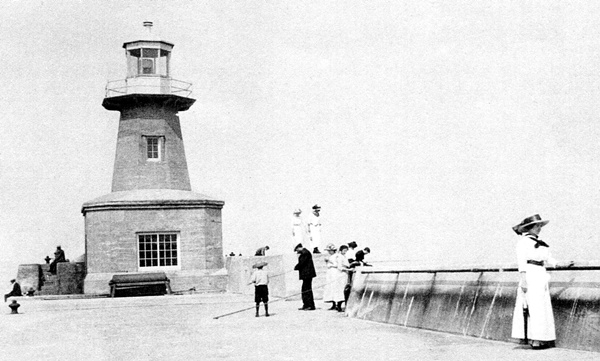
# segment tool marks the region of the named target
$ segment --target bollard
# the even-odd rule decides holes
[[[21,306],[20,305],[16,300],[12,300],[12,303],[8,305],[11,309],[11,314],[18,314],[18,313],[17,309]]]

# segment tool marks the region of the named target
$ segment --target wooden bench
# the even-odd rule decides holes
[[[129,292],[129,294],[134,295],[149,294],[147,290],[155,290],[154,294],[159,293],[164,295],[165,289],[168,294],[172,293],[169,280],[164,272],[157,272],[153,273],[134,273],[113,275],[112,279],[109,282],[111,297],[114,297],[118,290],[134,291],[138,293]]]

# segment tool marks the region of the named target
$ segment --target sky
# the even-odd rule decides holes
[[[39,263],[60,244],[71,260],[84,254],[84,221],[81,204],[110,192],[119,115],[101,107],[107,80],[124,79],[127,71],[122,43],[140,38],[143,21],[153,21],[160,38],[175,44],[172,56],[172,78],[193,83],[195,104],[180,116],[192,190],[226,202],[222,212],[224,253],[252,254],[259,246],[270,245],[271,254],[292,252],[291,217],[294,208],[302,208],[306,217],[315,203],[322,207],[323,240],[337,245],[351,241],[372,248],[371,260],[392,260],[402,264],[460,265],[514,263],[515,236],[510,227],[535,213],[550,221],[541,234],[556,258],[583,262],[600,260],[599,112],[600,88],[600,3],[585,1],[381,1],[33,1],[5,1],[0,16],[0,189],[0,277],[7,280],[15,276],[18,264]]]

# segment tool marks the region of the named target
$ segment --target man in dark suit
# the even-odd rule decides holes
[[[315,310],[315,305],[312,290],[312,279],[316,277],[316,273],[311,253],[300,244],[295,247],[295,251],[299,254],[298,259],[298,264],[293,268],[299,272],[299,279],[302,280],[302,297],[303,307],[299,310]]]
[[[350,267],[353,268],[359,266],[372,266],[364,261],[365,255],[369,254],[370,253],[370,249],[371,248],[367,247],[363,249],[365,250],[360,250],[356,252],[355,256],[355,260],[350,264]]]
[[[270,249],[268,245],[263,247],[262,247],[256,250],[258,251],[255,252],[255,256],[266,256],[266,251]]]
[[[9,297],[16,296],[22,296],[22,294],[20,286],[18,282],[17,283],[15,279],[13,279],[10,281],[12,284],[12,291],[9,293],[4,295],[4,302],[6,302]]]
[[[52,263],[50,264],[49,269],[50,273],[56,275],[57,271],[57,264],[63,262],[67,262],[64,251],[61,248],[61,246],[57,246],[57,250],[54,253],[55,257]]]

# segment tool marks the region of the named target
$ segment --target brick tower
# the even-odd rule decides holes
[[[144,22],[145,34],[139,40],[123,43],[127,61],[127,79],[107,83],[103,108],[120,112],[120,117],[111,193],[85,203],[81,209],[85,219],[86,267],[87,273],[83,292],[90,294],[109,293],[108,282],[114,274],[165,271],[174,290],[190,289],[223,290],[225,286],[222,255],[221,210],[225,203],[191,191],[186,158],[178,113],[189,109],[196,100],[190,98],[192,84],[172,79],[170,63],[173,44],[160,39],[152,33],[152,22]]]

